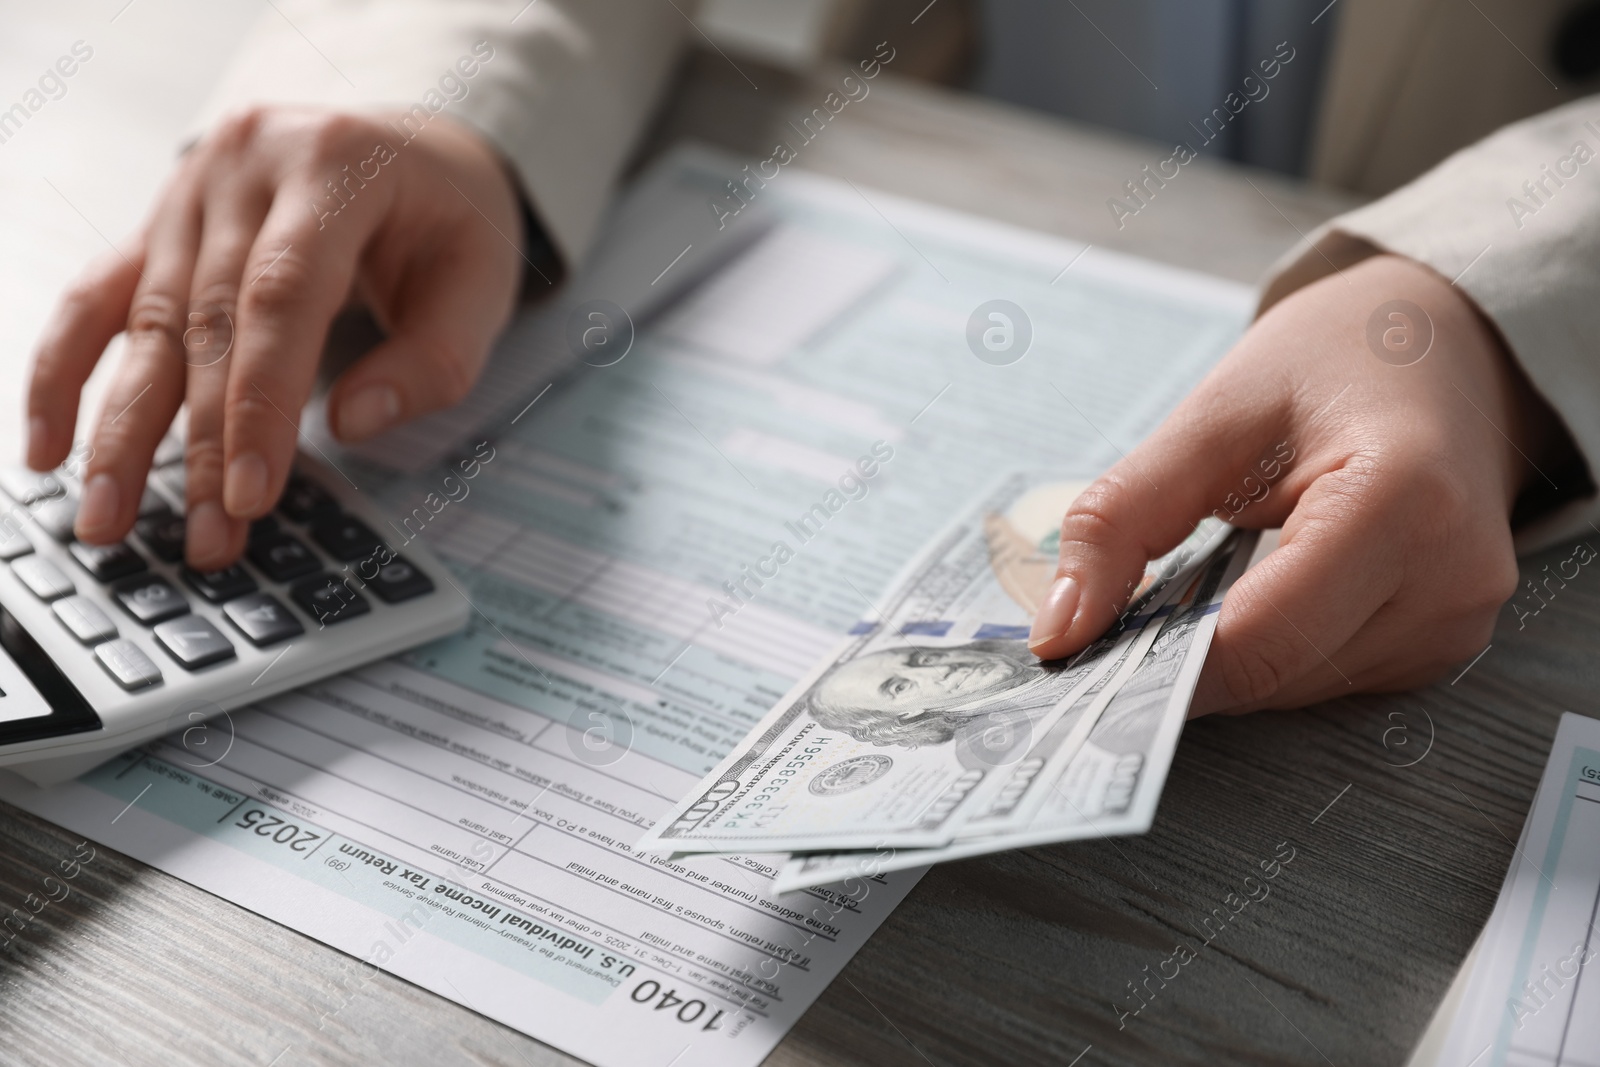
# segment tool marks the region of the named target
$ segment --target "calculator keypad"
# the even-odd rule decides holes
[[[189,612],[189,605],[180,592],[162,577],[155,575],[148,575],[125,580],[112,587],[115,598],[125,610],[139,622],[151,626]]]
[[[157,558],[167,563],[176,563],[182,558],[185,544],[185,520],[180,516],[164,513],[138,519],[135,525],[135,531],[141,540]]]
[[[319,571],[323,565],[304,542],[289,534],[280,532],[266,536],[250,544],[247,550],[247,557],[270,581],[285,582]]]
[[[21,467],[9,467],[0,471],[0,491],[24,506],[32,505],[44,499],[63,495],[66,489],[54,474],[37,472]]]
[[[258,588],[257,583],[242,566],[236,564],[220,570],[208,572],[199,572],[187,567],[183,567],[183,574],[187,583],[208,602],[216,604],[225,603],[238,597],[255,592]]]
[[[147,566],[143,558],[125,543],[120,542],[112,545],[91,545],[75,541],[68,546],[69,551],[84,569],[100,582],[109,582],[145,571]]]
[[[195,670],[235,656],[234,648],[224,635],[206,618],[196,615],[186,615],[156,625],[153,631],[156,639],[173,658],[188,670]]]
[[[338,514],[340,510],[336,502],[327,492],[313,482],[300,475],[291,475],[278,505],[279,510],[294,522],[309,523],[324,516]]]
[[[264,647],[303,634],[304,628],[283,604],[269,594],[255,593],[231,601],[224,606],[223,613],[234,626],[257,647]]]
[[[310,526],[311,536],[318,546],[339,562],[349,562],[369,557],[381,547],[382,540],[370,527],[355,517],[342,514],[332,514],[319,519]]]
[[[369,602],[346,582],[333,574],[321,574],[296,584],[290,591],[291,598],[320,625],[339,623],[367,613],[371,610]]]
[[[8,522],[0,521],[0,561],[8,562],[33,552],[33,546],[19,526]]]
[[[77,499],[68,496],[58,496],[41,501],[30,509],[34,520],[47,534],[59,543],[65,544],[71,540],[78,507]]]
[[[97,645],[94,653],[104,668],[125,690],[134,690],[160,683],[162,679],[161,671],[136,644],[127,639],[118,639]]]
[[[71,580],[49,561],[37,556],[29,555],[12,562],[12,571],[27,588],[42,600],[50,601],[73,594],[76,590]]]
[[[116,637],[118,632],[114,623],[93,601],[81,595],[74,595],[55,601],[52,605],[53,613],[82,644],[91,645]]]
[[[280,526],[275,516],[269,514],[253,521],[250,526],[247,536],[248,543],[253,544],[258,541],[272,536],[280,532]]]
[[[433,582],[403,558],[397,557],[379,568],[374,578],[367,582],[367,586],[381,599],[388,603],[398,603],[433,591]]]
[[[391,557],[366,578],[384,548],[383,539],[365,521],[345,512],[332,494],[304,474],[292,474],[275,512],[251,523],[244,562],[206,574],[182,565],[185,543],[183,446],[169,437],[157,450],[150,478],[139,504],[134,540],[107,546],[79,543],[72,532],[78,506],[79,482],[72,474],[34,472],[20,467],[0,468],[0,560],[34,596],[49,603],[58,623],[86,648],[92,648],[99,664],[123,689],[133,691],[163,683],[162,669],[145,649],[155,647],[188,672],[238,658],[230,628],[256,649],[305,636],[308,617],[319,628],[370,614],[374,607],[358,587],[385,604],[396,604],[434,592],[434,582],[405,559]],[[195,611],[168,571],[151,570],[153,559],[174,566],[183,583],[208,604],[218,606],[228,628]],[[102,594],[80,589],[56,561],[70,555]],[[102,605],[111,600],[148,632],[149,642],[138,642],[126,621],[119,626]],[[333,571],[358,560],[344,571],[360,571],[362,582]],[[5,497],[17,505],[5,511]]]

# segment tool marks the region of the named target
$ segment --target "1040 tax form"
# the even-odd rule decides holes
[[[639,312],[605,359],[580,361],[546,393],[536,374],[559,361],[572,307],[548,306],[513,328],[459,426],[434,418],[391,452],[438,451],[439,463],[383,465],[383,447],[329,455],[386,513],[396,549],[421,538],[443,558],[476,611],[465,633],[208,723],[175,708],[175,735],[45,791],[0,777],[3,798],[603,1067],[682,1064],[740,1067],[760,1062],[910,889],[920,872],[899,872],[778,896],[773,856],[668,858],[638,853],[633,846],[872,605],[901,564],[998,470],[1025,461],[1069,478],[1090,478],[1149,431],[1239,334],[1252,312],[1248,288],[921,206],[875,191],[788,171],[761,192],[771,226],[671,305]],[[619,210],[661,219],[685,204],[698,218],[740,164],[691,150],[668,157]],[[968,342],[972,317],[999,299],[1028,341],[1002,359]],[[700,254],[677,246],[644,263],[641,286],[661,288]]]

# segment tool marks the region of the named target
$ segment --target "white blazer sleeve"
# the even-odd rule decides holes
[[[589,245],[627,153],[659,97],[689,25],[684,13],[694,6],[645,0],[277,0],[262,15],[198,118],[194,133],[201,133],[225,113],[253,103],[301,104],[355,111],[419,107],[431,114],[445,114],[482,132],[511,161],[539,223],[567,265],[579,260]]]
[[[1452,156],[1416,180],[1380,200],[1330,221],[1309,237],[1310,246],[1288,254],[1269,275],[1261,303],[1262,310],[1309,282],[1382,250],[1406,256],[1455,281],[1495,324],[1536,389],[1560,416],[1588,466],[1588,486],[1561,485],[1567,502],[1518,530],[1518,548],[1525,551],[1581,535],[1593,537],[1600,526],[1600,502],[1593,489],[1600,466],[1600,97],[1590,97],[1507,127]]]

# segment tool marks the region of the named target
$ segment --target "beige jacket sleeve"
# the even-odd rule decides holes
[[[1421,262],[1463,289],[1496,325],[1538,391],[1558,414],[1589,467],[1588,485],[1559,485],[1567,502],[1518,530],[1518,548],[1525,551],[1582,535],[1593,537],[1600,526],[1600,501],[1593,490],[1600,467],[1600,97],[1591,97],[1512,125],[1459,152],[1419,178],[1378,201],[1332,220],[1309,236],[1310,248],[1290,253],[1270,273],[1261,302],[1262,310],[1308,282],[1384,250]]]
[[[487,136],[513,165],[536,217],[565,263],[574,264],[588,248],[627,153],[658,100],[689,25],[681,11],[661,0],[277,0],[264,12],[197,121],[198,134],[227,112],[254,103],[290,103],[353,110],[417,107],[468,124]]]

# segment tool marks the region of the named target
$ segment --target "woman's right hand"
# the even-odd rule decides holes
[[[464,397],[514,306],[522,268],[522,218],[516,186],[502,159],[481,135],[440,115],[419,128],[412,114],[368,117],[265,106],[223,122],[184,156],[127,254],[108,254],[89,267],[63,297],[37,351],[28,400],[27,463],[36,470],[52,469],[66,458],[74,437],[81,388],[112,337],[126,329],[128,344],[93,432],[75,533],[87,543],[115,543],[134,522],[154,450],[182,405],[187,404],[186,558],[199,571],[224,567],[242,552],[249,522],[273,509],[292,466],[301,410],[310,396],[329,324],[353,294],[366,302],[388,337],[340,376],[328,395],[329,424],[341,440],[358,441]]]

